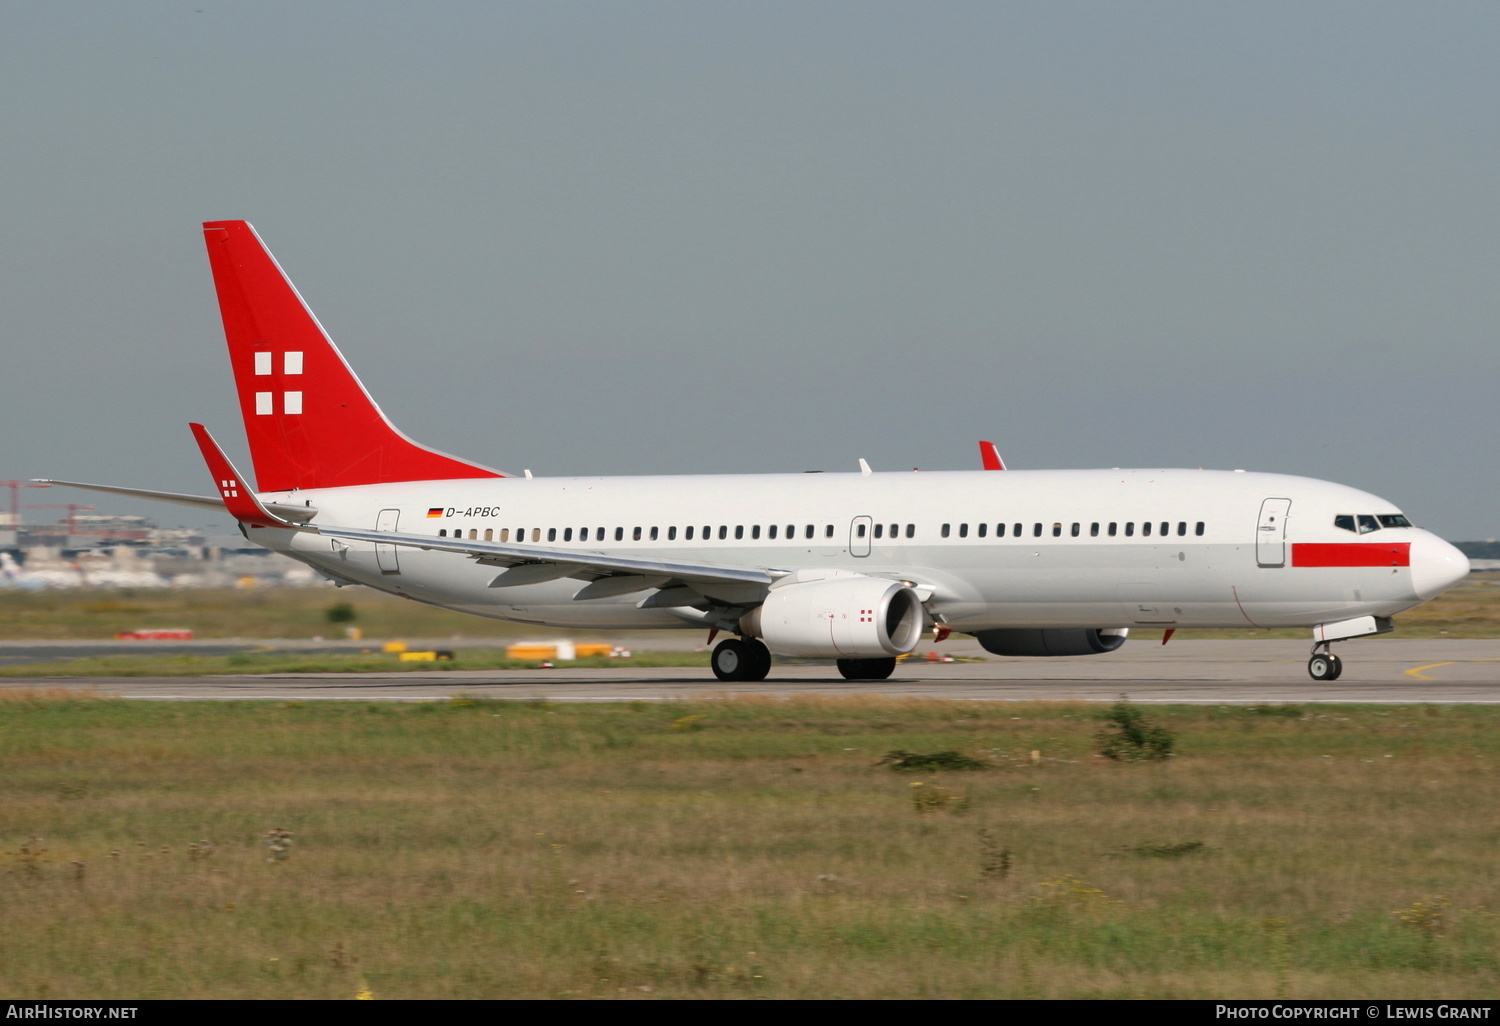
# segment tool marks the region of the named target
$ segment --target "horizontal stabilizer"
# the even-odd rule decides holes
[[[216,496],[204,496],[127,487],[66,481],[54,479],[33,479],[33,483],[38,483],[77,488],[111,494],[209,510],[216,512],[226,511],[224,501]],[[291,506],[275,503],[262,503],[265,509],[283,519],[301,522],[310,521],[317,515],[317,509],[307,506]]]
[[[219,511],[224,509],[224,502],[216,496],[204,496],[117,486],[76,482],[53,479],[33,479],[33,483],[47,484],[77,488],[104,493]]]

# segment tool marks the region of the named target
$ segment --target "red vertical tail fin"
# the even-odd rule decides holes
[[[204,222],[205,238],[258,487],[263,492],[418,480],[503,477],[500,472],[421,446],[396,429],[373,401],[249,223],[245,221]]]

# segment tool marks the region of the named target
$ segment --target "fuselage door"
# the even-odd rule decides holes
[[[849,549],[851,555],[857,557],[866,557],[870,555],[871,549],[872,518],[868,516],[858,516],[851,522]]]
[[[383,575],[394,575],[400,573],[396,545],[377,543],[375,547],[378,566]],[[398,530],[399,510],[395,509],[380,510],[375,530],[394,532]]]
[[[1256,556],[1258,566],[1268,568],[1277,568],[1286,566],[1286,522],[1291,500],[1286,498],[1267,498],[1262,503],[1256,534]]]

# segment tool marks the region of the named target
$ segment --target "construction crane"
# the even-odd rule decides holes
[[[42,483],[34,483],[29,481],[13,480],[0,480],[0,486],[10,487],[10,501],[9,508],[14,526],[19,530],[20,522],[19,488],[49,488],[53,485]]]

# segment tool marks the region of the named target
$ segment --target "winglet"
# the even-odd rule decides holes
[[[293,529],[300,526],[279,518],[266,509],[203,425],[191,422],[190,428],[212,475],[216,489],[223,500],[225,507],[240,523],[255,527],[269,527]]]
[[[978,443],[983,469],[988,470],[1006,470],[1005,466],[1001,458],[995,443],[987,441],[980,441]]]

